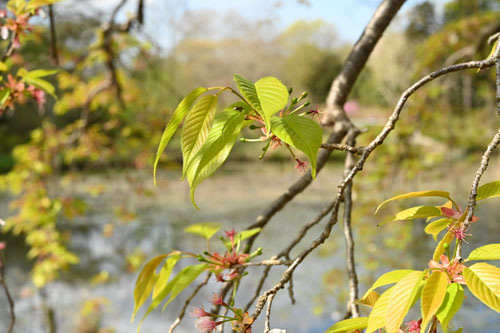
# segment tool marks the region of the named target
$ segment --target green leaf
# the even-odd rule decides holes
[[[140,307],[147,299],[150,293],[153,288],[158,277],[155,271],[157,267],[168,255],[161,255],[154,258],[145,264],[136,281],[134,292],[134,308],[131,321],[133,321],[137,312]]]
[[[394,288],[393,286],[386,291],[382,294],[375,304],[369,316],[366,332],[373,332],[385,326],[386,324],[386,315],[388,311],[388,307]]]
[[[199,100],[188,114],[182,130],[181,140],[183,157],[183,178],[185,177],[187,170],[192,158],[196,155],[206,141],[214,120],[217,107],[217,96],[213,95],[206,95]]]
[[[27,10],[31,10],[36,9],[40,7],[52,4],[58,2],[63,1],[61,0],[30,0],[26,8]]]
[[[446,218],[442,218],[432,222],[427,225],[424,230],[427,234],[431,234],[433,237],[435,241],[437,241],[437,237],[439,233],[447,227],[453,220],[451,219]]]
[[[0,90],[0,106],[5,104],[5,103],[8,99],[11,93],[11,91],[9,89],[5,88],[2,90]]]
[[[240,232],[238,232],[234,237],[236,247],[237,246],[239,242],[240,242],[257,234],[263,229],[261,228],[251,228],[253,229],[244,230]],[[223,244],[227,247],[225,248],[231,249],[231,244],[230,240],[225,240]]]
[[[422,319],[421,330],[425,332],[425,328],[436,312],[441,306],[445,297],[447,290],[448,282],[448,278],[446,273],[438,271],[434,271],[430,275],[425,284],[422,291],[421,302]]]
[[[499,242],[494,244],[490,244],[474,249],[470,254],[466,261],[473,260],[500,260],[500,246]]]
[[[273,133],[284,142],[305,153],[309,160],[311,165],[311,174],[313,179],[316,177],[316,166],[317,154],[322,142],[322,130],[318,123],[309,118],[298,116],[293,114],[282,117],[284,118],[274,117],[271,118],[271,125]]]
[[[483,185],[479,187],[477,191],[477,195],[476,199],[477,201],[482,200],[489,198],[496,197],[500,196],[500,180],[492,182]]]
[[[442,305],[435,314],[441,324],[444,333],[447,333],[448,329],[448,324],[453,317],[458,311],[461,307],[464,299],[464,293],[463,289],[458,283],[453,283],[448,286],[445,298]]]
[[[377,226],[381,226],[386,223],[392,221],[409,220],[413,219],[440,216],[441,214],[441,210],[434,206],[415,206],[417,207],[412,207],[404,210],[378,224]]]
[[[214,172],[224,163],[233,147],[238,136],[242,128],[245,124],[245,114],[241,112],[233,110],[229,110],[221,113],[215,117],[214,124],[210,132],[206,142],[193,159],[188,167],[187,175],[190,186],[191,198],[192,202],[196,206],[194,198],[195,190],[200,183]]]
[[[289,95],[286,87],[277,79],[273,77],[266,77],[259,80],[255,83],[255,87],[262,111],[262,115],[267,129],[268,129],[268,133],[272,130],[271,121],[271,117],[277,112],[284,108],[288,100]]]
[[[55,89],[53,85],[49,82],[45,80],[41,79],[37,77],[32,77],[26,76],[21,80],[27,83],[45,91],[53,97],[56,98],[58,97],[55,94]]]
[[[453,234],[449,232],[448,231],[438,244],[435,249],[433,256],[433,260],[439,262],[440,258],[441,255],[445,252],[444,245],[446,243],[450,244],[453,238]]]
[[[337,323],[330,327],[325,333],[330,333],[349,332],[353,330],[361,330],[366,328],[368,324],[368,317],[359,317],[357,318],[353,318],[344,320]]]
[[[463,273],[467,286],[472,293],[487,306],[500,313],[500,269],[487,263],[478,263],[473,265],[469,268],[465,268]]]
[[[366,306],[373,307],[380,296],[380,294],[372,290],[373,291],[371,291],[361,299],[357,300],[354,301],[355,304]]]
[[[7,64],[6,66],[5,62],[1,62],[0,60],[0,71],[7,71],[8,69]]]
[[[218,231],[222,228],[222,224],[218,223],[210,222],[206,222],[204,223],[200,223],[191,225],[185,228],[184,231],[193,234],[198,235],[208,240]]]
[[[208,266],[207,264],[201,264],[193,266],[188,266],[184,268],[166,285],[158,292],[155,298],[154,298],[147,311],[141,320],[141,324],[148,315],[153,310],[170,294],[170,297],[163,309],[172,301],[176,298],[177,295],[181,292],[199,276]],[[137,331],[140,331],[140,324]]]
[[[419,191],[417,192],[412,192],[396,196],[386,200],[380,204],[377,208],[375,214],[379,211],[382,206],[389,202],[394,200],[410,198],[423,197],[441,197],[449,199],[449,192],[441,191]]]
[[[256,111],[263,117],[264,117],[262,109],[258,95],[254,84],[248,80],[237,74],[234,75],[234,80],[237,85],[238,89],[243,96]]]
[[[166,285],[175,266],[180,259],[181,258],[180,253],[171,256],[167,258],[159,274],[158,273],[158,278],[154,286],[153,293],[152,292],[152,297],[154,300],[157,296],[165,286]]]
[[[157,151],[156,158],[154,164],[154,182],[156,186],[156,176],[157,166],[159,162],[161,156],[171,138],[177,129],[180,123],[190,109],[193,104],[198,97],[202,94],[208,90],[203,87],[198,87],[189,93],[179,104],[174,112],[165,129],[162,135],[159,146]]]
[[[415,270],[395,270],[386,273],[379,277],[369,290],[365,293],[362,299],[366,299],[368,297],[372,290],[382,286],[399,282],[401,279],[405,277],[411,273],[416,272]]]
[[[397,333],[410,307],[412,301],[419,288],[420,282],[424,276],[424,272],[417,271],[409,274],[398,282],[394,287],[387,309],[386,326],[387,333]]]
[[[24,74],[23,77],[26,78],[34,79],[48,76],[53,75],[59,72],[59,70],[50,70],[38,69],[36,70],[30,71]]]
[[[464,328],[460,328],[457,330],[449,333],[462,333],[463,329]]]

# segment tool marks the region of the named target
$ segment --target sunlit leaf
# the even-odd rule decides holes
[[[382,286],[399,282],[401,279],[405,277],[411,273],[416,272],[415,270],[395,270],[386,273],[379,277],[372,286],[364,295],[362,298],[363,299],[367,298],[371,291],[381,286]]]
[[[444,244],[446,243],[450,244],[453,238],[453,234],[449,232],[448,231],[445,235],[437,245],[433,254],[433,260],[438,261],[440,260],[440,256],[445,252]]]
[[[463,273],[467,286],[472,293],[480,300],[495,311],[500,312],[500,269],[487,263],[478,263],[473,265],[469,268],[465,268]]]
[[[460,328],[457,330],[449,333],[462,333],[463,329],[464,328]]]
[[[240,242],[257,234],[263,229],[259,228],[251,228],[253,229],[244,230],[240,232],[237,233],[234,237],[234,238],[236,245]],[[227,247],[225,248],[231,249],[231,244],[230,240],[226,240],[223,244]]]
[[[0,106],[4,104],[8,99],[11,93],[12,92],[8,89],[2,89],[4,90],[0,90]]]
[[[181,258],[180,254],[175,254],[166,259],[164,264],[159,274],[153,289],[152,297],[153,299],[157,298],[157,296],[166,285],[174,268],[176,264],[180,259]]]
[[[477,201],[489,198],[497,197],[500,196],[500,180],[496,180],[498,181],[491,182],[483,185],[479,187],[477,191],[477,195],[476,199]]]
[[[443,303],[446,294],[448,283],[448,278],[446,272],[437,271],[433,271],[427,280],[424,287],[423,287],[421,299],[422,322],[421,326],[423,331],[425,331],[426,326]]]
[[[189,93],[179,104],[174,112],[165,129],[161,137],[154,164],[154,181],[156,185],[156,176],[157,166],[159,162],[161,156],[171,138],[177,129],[180,123],[190,109],[193,104],[198,97],[202,94],[208,90],[203,87],[198,87]]]
[[[327,330],[325,333],[330,333],[349,332],[353,330],[362,330],[366,328],[368,324],[368,317],[360,317],[356,318],[352,318],[341,321],[335,324],[329,328]]]
[[[58,70],[51,70],[39,69],[35,69],[37,70],[30,71],[26,73],[23,77],[26,79],[27,78],[37,78],[44,77],[56,74],[60,71]]]
[[[30,0],[26,7],[27,10],[31,10],[36,9],[40,7],[52,4],[58,2],[63,1],[61,0]]]
[[[386,327],[387,333],[397,333],[409,309],[415,294],[418,290],[421,281],[425,273],[418,271],[409,274],[398,282],[394,287],[387,309],[386,320]]]
[[[213,222],[207,222],[203,223],[200,223],[191,225],[185,228],[184,231],[190,233],[201,236],[202,237],[208,240],[209,239],[218,231],[222,228],[222,224]]]
[[[361,299],[357,300],[354,301],[355,304],[366,306],[373,307],[377,300],[379,299],[380,295],[380,294],[372,290],[365,296]]]
[[[188,266],[182,269],[171,281],[166,284],[156,296],[153,300],[144,316],[141,321],[141,324],[151,311],[155,309],[166,297],[170,295],[169,299],[165,305],[163,309],[172,301],[190,284],[207,268],[207,264],[200,264],[193,266]],[[137,330],[140,331],[140,324]]]
[[[382,206],[389,202],[394,200],[410,198],[423,197],[441,197],[449,199],[449,192],[441,191],[419,191],[417,192],[412,192],[396,196],[386,200],[380,204],[377,208],[375,214],[379,211]]]
[[[155,271],[158,266],[169,254],[164,254],[166,255],[161,255],[154,258],[145,264],[136,281],[134,292],[134,308],[131,321],[133,321],[137,312],[140,307],[147,299],[150,293],[154,286],[158,276]]]
[[[432,222],[427,225],[424,230],[427,234],[431,234],[433,237],[435,241],[437,241],[437,237],[439,233],[447,227],[449,223],[453,221],[453,220],[447,218],[443,218]]]
[[[311,174],[314,180],[316,173],[317,154],[322,142],[322,132],[321,128],[317,122],[309,118],[291,114],[283,117],[271,117],[271,126],[274,134],[284,142],[297,149],[305,153],[309,160],[311,165]]]
[[[453,283],[448,285],[446,293],[445,298],[442,305],[435,314],[441,324],[444,333],[447,333],[448,329],[448,324],[453,317],[458,311],[461,307],[464,299],[464,292],[462,286],[456,283]]]
[[[499,242],[494,244],[489,244],[475,249],[471,252],[466,261],[473,260],[500,260],[500,246]]]
[[[195,190],[200,183],[218,169],[224,162],[227,158],[234,145],[238,135],[245,124],[245,113],[233,110],[229,110],[221,113],[216,116],[214,123],[206,142],[193,159],[192,159],[187,171],[187,176],[190,186],[191,200],[196,207],[194,197]]]
[[[56,99],[57,97],[55,94],[55,89],[53,85],[49,82],[45,80],[41,79],[37,77],[32,77],[26,76],[21,80],[23,81],[38,88],[43,90]]]
[[[214,120],[217,107],[217,96],[213,95],[207,95],[200,98],[200,99],[193,107],[186,117],[181,136],[181,141],[183,157],[183,179],[186,174],[190,161],[198,152],[206,141]]]
[[[273,77],[266,77],[259,80],[255,83],[255,87],[262,111],[263,118],[267,129],[272,129],[270,121],[272,116],[277,112],[284,108],[288,100],[289,95],[286,87],[277,79]]]
[[[1,62],[0,60],[0,71],[7,71],[8,69],[7,64],[6,66],[5,62]]]
[[[372,332],[385,326],[386,324],[386,316],[388,309],[389,302],[391,298],[394,287],[391,287],[380,296],[369,315],[368,324],[366,332]]]
[[[399,212],[395,215],[378,224],[380,226],[386,223],[391,221],[408,220],[420,218],[433,217],[441,215],[440,209],[434,206],[415,206],[417,207],[412,207]]]

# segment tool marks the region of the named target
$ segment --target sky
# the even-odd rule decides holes
[[[175,41],[175,33],[169,27],[169,22],[177,20],[189,11],[212,10],[222,13],[233,12],[250,21],[257,20],[271,22],[276,29],[282,30],[297,20],[310,20],[321,19],[326,22],[331,23],[336,27],[336,32],[341,41],[353,43],[357,40],[379,4],[382,0],[145,0],[146,8],[146,32],[157,41],[162,48],[168,49]],[[93,7],[104,10],[108,15],[119,0],[68,0],[65,5],[70,8],[77,4],[82,5],[90,3]],[[404,4],[400,13],[406,12],[416,4],[423,2],[423,0],[409,0]],[[127,12],[133,12],[137,0],[129,0],[129,4],[121,13],[122,18],[126,17]],[[431,0],[439,11],[447,0]],[[398,22],[392,23],[397,29]]]

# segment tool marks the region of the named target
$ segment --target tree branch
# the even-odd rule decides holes
[[[10,321],[7,333],[9,333],[13,332],[13,329],[15,324],[16,318],[14,308],[14,302],[12,298],[6,283],[5,277],[4,266],[5,268],[3,256],[1,252],[0,255],[0,284],[3,288],[6,295],[10,313]]]
[[[51,3],[48,7],[49,11],[50,28],[51,42],[51,51],[53,60],[55,65],[59,65],[59,58],[57,46],[57,38],[55,26],[55,20],[53,6]]]

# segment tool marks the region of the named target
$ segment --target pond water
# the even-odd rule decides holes
[[[89,203],[86,215],[64,225],[72,232],[71,248],[82,260],[59,280],[40,292],[32,289],[29,278],[29,264],[24,258],[25,250],[17,240],[9,239],[7,258],[7,280],[16,298],[16,312],[18,319],[14,332],[47,332],[47,309],[54,320],[58,332],[136,332],[138,323],[129,323],[133,307],[133,289],[137,272],[129,272],[134,258],[149,258],[174,249],[196,252],[204,251],[205,242],[195,236],[184,234],[183,229],[191,223],[213,221],[240,230],[253,223],[263,208],[283,192],[299,176],[289,164],[239,164],[228,166],[203,183],[197,191],[198,212],[190,203],[187,184],[178,181],[179,171],[160,173],[158,187],[154,189],[149,172],[124,172],[104,174],[81,175],[63,183],[61,191],[82,197]],[[383,217],[373,216],[375,206],[387,198],[403,192],[427,189],[449,190],[464,206],[475,169],[467,166],[458,167],[444,177],[420,175],[410,180],[398,176],[389,187],[369,180],[370,170],[365,170],[353,190],[356,201],[353,221],[361,295],[381,273],[398,268],[424,269],[432,252],[434,240],[423,232],[425,221],[395,222],[377,229],[376,225]],[[294,278],[296,304],[292,306],[287,290],[280,291],[274,301],[272,327],[286,329],[288,333],[299,332],[322,333],[345,313],[348,283],[345,270],[343,233],[340,222],[335,227],[329,240],[306,260],[296,271]],[[303,224],[309,221],[332,200],[342,171],[340,166],[329,165],[312,185],[274,218],[256,241],[255,246],[264,248],[262,259],[270,257],[287,245]],[[456,328],[464,326],[466,332],[498,332],[500,316],[479,302],[467,291],[467,301],[454,322]],[[481,223],[473,226],[464,254],[478,246],[498,241],[497,221],[500,216],[499,200],[491,199],[480,206],[477,211]],[[164,312],[154,311],[142,324],[142,332],[167,332],[184,301],[187,293],[179,296]],[[239,291],[237,306],[243,307],[254,292],[262,268],[251,268]],[[209,283],[194,300],[193,305],[208,305],[208,297],[219,288],[215,283]],[[4,332],[9,319],[5,297],[0,293],[0,331]],[[324,222],[312,229],[292,254],[296,254],[318,236]],[[498,158],[484,177],[483,183],[500,178]],[[194,319],[187,316],[175,332],[194,332]],[[264,288],[272,288],[285,268],[274,268]],[[262,331],[264,313],[255,325],[254,333]],[[3,215],[6,210],[7,198],[3,198],[0,207]],[[404,208],[417,201],[405,201],[400,207]],[[101,284],[95,276],[106,277]],[[436,205],[443,203],[434,199]]]

